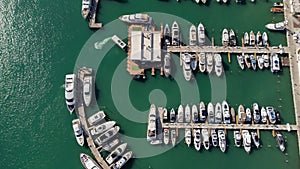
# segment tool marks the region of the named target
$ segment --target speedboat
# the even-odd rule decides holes
[[[194,129],[194,146],[197,151],[199,151],[201,148],[201,144],[202,140],[201,137],[201,133],[200,129]]]
[[[195,71],[197,67],[197,62],[195,54],[191,55],[191,57],[190,66],[193,71]]]
[[[75,108],[75,87],[76,75],[74,74],[67,74],[65,77],[65,98],[67,107],[71,115]]]
[[[199,52],[199,68],[200,72],[205,72],[206,68],[206,58],[205,53],[201,52],[200,54]]]
[[[250,57],[251,62],[251,66],[253,70],[256,70],[256,67],[257,63],[255,58],[254,55],[251,54]]]
[[[227,3],[227,0],[223,0],[223,3]]]
[[[225,124],[230,124],[231,120],[229,111],[229,107],[228,103],[224,100],[222,103],[223,118],[224,125]]]
[[[105,143],[117,134],[120,128],[119,126],[116,126],[108,130],[95,139],[95,143],[99,146],[100,146],[104,143]]]
[[[104,112],[102,111],[100,111],[90,117],[88,119],[88,123],[91,125],[93,125],[99,122],[105,118],[106,116]]]
[[[85,76],[83,80],[83,95],[84,101],[86,106],[89,106],[91,101],[92,93],[92,76]]]
[[[117,161],[113,167],[113,169],[120,169],[123,165],[124,167],[124,165],[132,156],[132,151],[128,151],[130,152],[127,152]]]
[[[170,77],[169,76],[171,73],[170,59],[171,60],[170,54],[168,51],[165,55],[164,60],[164,73],[166,77]]]
[[[148,116],[148,120],[147,135],[147,141],[151,141],[156,139],[157,132],[156,129],[157,128],[156,123],[156,106],[153,104],[151,104]]]
[[[105,158],[106,162],[110,165],[119,157],[123,154],[127,145],[127,143],[124,143],[120,145],[114,150]]]
[[[244,37],[244,45],[249,45],[249,36],[248,32],[245,32]]]
[[[72,126],[74,133],[74,134],[76,138],[77,143],[81,146],[83,146],[84,142],[83,130],[82,129],[81,123],[79,119],[76,119],[72,120]]]
[[[245,151],[248,153],[250,153],[251,149],[251,137],[248,130],[242,130],[243,143]]]
[[[199,105],[199,110],[200,118],[200,122],[205,122],[207,117],[207,113],[206,108],[204,102],[201,101]]]
[[[260,144],[257,132],[253,131],[251,131],[251,136],[255,146],[258,148],[259,148]]]
[[[197,106],[194,104],[192,107],[192,119],[194,123],[198,122],[199,120],[199,116]]]
[[[185,108],[185,121],[186,123],[190,123],[191,121],[191,113],[190,106],[187,104]]]
[[[173,148],[176,144],[176,133],[175,129],[172,129],[171,132],[171,141]]]
[[[203,4],[205,4],[207,0],[201,0]]]
[[[207,68],[206,69],[209,74],[212,72],[213,68],[213,57],[212,53],[207,53],[206,55],[207,63],[206,61],[207,65]]]
[[[202,23],[199,23],[197,30],[198,28],[198,42],[200,46],[205,44],[205,29]]]
[[[83,166],[87,169],[103,169],[97,164],[99,163],[97,163],[88,155],[84,153],[80,153],[80,160]]]
[[[116,138],[117,139],[115,139],[112,141],[107,143],[102,146],[102,149],[106,151],[109,151],[113,148],[120,143],[120,140]]]
[[[207,109],[208,111],[207,120],[208,118],[208,123],[212,124],[213,123],[215,122],[215,117],[213,104],[210,102],[208,105]]]
[[[191,143],[191,129],[187,128],[185,130],[185,142],[188,146],[189,147]]]
[[[255,35],[253,31],[250,32],[249,44],[250,46],[254,46],[255,44]]]
[[[235,34],[233,30],[234,29],[230,29],[229,34],[229,42],[230,46],[236,46],[237,43]]]
[[[164,28],[164,32],[163,33],[165,41],[165,43],[168,47],[171,43],[170,41],[171,37],[171,33],[170,28],[168,24],[166,24]]]
[[[116,123],[115,121],[109,121],[104,123],[103,123],[95,127],[91,130],[91,135],[97,135],[102,133],[108,130],[113,127]]]
[[[276,73],[276,72],[280,71],[280,64],[278,54],[274,53],[271,53],[271,55],[270,59],[271,65],[270,64],[271,71],[272,73]]]
[[[218,77],[220,77],[221,76],[223,71],[222,58],[220,54],[216,53],[214,54],[215,68],[215,72]]]
[[[254,123],[259,123],[260,119],[260,114],[259,107],[257,103],[253,103],[253,117]]]
[[[199,0],[195,0],[196,3],[199,3],[201,1]]]
[[[229,42],[229,36],[228,31],[225,27],[225,29],[223,29],[222,36],[222,42],[223,46],[227,46]]]
[[[91,0],[82,0],[82,11],[81,9],[82,16],[85,20],[90,12],[91,4],[92,6]]]
[[[222,121],[222,107],[220,103],[216,103],[215,108],[215,122],[216,124],[220,124]]]
[[[182,55],[183,65],[182,65],[184,76],[186,81],[190,81],[192,74],[192,73],[191,69],[190,64],[191,57],[189,53],[183,53]]]
[[[281,124],[279,123],[281,123],[281,119],[280,114],[279,112],[276,112],[276,119],[277,123]]]
[[[249,122],[249,124],[252,120],[251,108],[250,110],[250,108],[246,108],[246,117],[245,122]]]
[[[241,135],[239,130],[236,130],[232,133],[234,133],[234,138],[235,146],[240,147],[242,142]]]
[[[209,150],[210,145],[209,136],[210,136],[208,132],[208,129],[204,128],[203,130],[202,128],[202,135],[204,148],[207,150]]]
[[[163,108],[163,120],[167,120],[168,118],[168,110],[165,108]]]
[[[195,25],[191,25],[189,33],[189,45],[192,46],[196,46],[197,44],[197,34]]]
[[[271,30],[275,30],[280,31],[285,30],[285,24],[283,20],[282,22],[274,23],[270,23],[264,26],[268,29]]]
[[[243,55],[237,55],[237,57],[238,63],[241,69],[244,70],[244,68],[245,68]]]
[[[179,28],[179,27],[176,21],[174,21],[172,25],[172,45],[174,46],[178,46],[180,41]]]
[[[235,123],[236,118],[235,111],[233,107],[231,107],[230,111],[233,124],[234,123]]]
[[[256,37],[256,42],[258,46],[262,46],[262,36],[260,32],[261,31],[258,31]]]
[[[257,61],[259,69],[261,69],[261,71],[264,67],[264,60],[262,56],[263,55],[257,55]]]
[[[244,123],[246,119],[246,115],[245,110],[243,106],[244,105],[239,105],[238,110],[238,122],[240,123]]]
[[[267,54],[263,54],[264,63],[264,67],[267,68],[269,68],[270,63],[269,60],[269,56]]]
[[[284,139],[282,135],[279,131],[276,131],[276,141],[278,145],[280,150],[283,152],[285,151]]]
[[[169,138],[170,136],[169,129],[165,128],[164,131],[164,144],[167,144],[165,145],[169,144]]]
[[[269,120],[271,124],[275,124],[276,122],[276,116],[274,108],[270,106],[266,107],[266,108]]]
[[[183,107],[181,104],[178,108],[178,114],[177,121],[180,123],[182,123],[184,119],[184,112]]]
[[[227,151],[226,150],[226,139],[224,130],[218,130],[218,134],[219,142],[220,150],[223,152]]]
[[[271,9],[270,7],[270,12],[275,13],[283,13],[284,11],[284,9],[280,7],[272,7]]]
[[[284,6],[282,2],[274,2],[273,6],[276,7],[283,7]]]
[[[244,58],[247,68],[251,68],[251,63],[250,56],[247,54],[246,53]]]
[[[136,13],[137,14],[124,15],[120,16],[119,19],[124,22],[131,24],[152,24],[152,19],[148,14]]]
[[[268,37],[266,32],[263,32],[262,37],[262,44],[263,46],[267,46],[268,44]]]
[[[261,119],[262,123],[266,123],[267,119],[267,113],[265,108],[263,106],[261,109]]]
[[[218,137],[216,132],[215,129],[211,129],[211,131],[212,145],[215,147],[219,146],[218,145]]]
[[[170,122],[173,123],[177,120],[176,119],[175,110],[172,108],[170,112]]]

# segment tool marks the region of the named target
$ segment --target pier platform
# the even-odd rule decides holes
[[[98,29],[102,28],[102,23],[97,23],[96,20],[96,16],[98,5],[99,0],[95,0],[92,2],[96,3],[90,8],[92,8],[91,11],[92,11],[90,20],[89,21],[89,27],[92,29]]]

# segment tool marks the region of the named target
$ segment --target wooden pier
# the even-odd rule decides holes
[[[289,67],[290,66],[289,59],[288,57],[281,57],[281,65],[284,67]]]
[[[91,18],[90,17],[89,23],[89,27],[93,29],[98,29],[102,28],[102,23],[97,23],[96,20],[96,16],[98,5],[99,0],[95,0],[94,2],[96,3],[90,8],[94,8],[92,10],[94,11]]]

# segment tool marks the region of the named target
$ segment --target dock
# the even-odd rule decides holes
[[[281,65],[284,67],[289,67],[290,66],[289,59],[288,57],[281,57]]]
[[[96,16],[98,5],[99,0],[93,0],[93,4],[91,8],[91,14],[90,12],[91,18],[89,20],[89,27],[92,29],[98,29],[102,28],[102,23],[97,23],[96,20]]]

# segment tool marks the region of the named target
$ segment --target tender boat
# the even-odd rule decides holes
[[[65,98],[67,107],[71,115],[75,108],[75,87],[76,75],[74,74],[67,74],[65,77]]]
[[[117,161],[113,167],[113,169],[120,169],[123,165],[124,167],[124,165],[132,156],[132,151],[130,151],[126,153],[122,156],[122,158]]]
[[[102,169],[89,155],[82,153],[80,153],[80,160],[83,166],[87,169]]]
[[[88,119],[88,123],[91,125],[93,125],[99,122],[105,118],[106,116],[104,112],[102,111],[100,111],[90,117]]]
[[[271,124],[275,124],[276,122],[276,116],[274,108],[270,106],[266,107],[266,108],[269,120]]]
[[[244,60],[244,59],[243,55],[237,55],[237,57],[238,63],[241,69],[244,70],[245,67],[244,63],[245,65]]]
[[[273,30],[280,31],[285,30],[285,24],[283,20],[282,22],[274,23],[270,23],[264,26],[268,29],[271,30]]]
[[[263,70],[262,69],[264,68],[264,59],[262,55],[257,55],[257,60],[259,69]]]
[[[278,124],[281,124],[281,118],[279,112],[276,112],[276,120]]]
[[[238,121],[241,125],[242,124],[244,123],[246,119],[246,115],[245,110],[243,106],[244,105],[239,105],[238,110]]]
[[[157,134],[156,127],[157,129],[156,122],[156,106],[153,104],[151,104],[148,116],[148,120],[147,135],[147,141],[152,141],[156,139]]]
[[[263,46],[267,46],[268,44],[268,37],[266,32],[263,32],[262,37],[262,44]]]
[[[258,31],[256,37],[256,42],[258,46],[262,46],[262,36],[260,32],[261,31]]]
[[[227,3],[227,0],[221,0],[224,2],[222,3]]]
[[[95,139],[95,143],[99,146],[100,146],[105,143],[110,139],[115,136],[118,132],[120,128],[119,126],[116,126],[108,130]]]
[[[276,73],[276,72],[280,71],[280,64],[278,54],[274,53],[271,53],[271,55],[270,59],[271,65],[270,64],[271,71],[272,73]]]
[[[192,73],[190,65],[190,62],[191,58],[190,54],[186,53],[183,53],[182,56],[183,65],[182,65],[184,76],[186,81],[190,81],[191,79]]]
[[[279,131],[276,131],[276,141],[278,145],[280,150],[283,152],[285,151],[284,139],[282,135]]]
[[[207,120],[208,118],[208,123],[212,124],[213,123],[215,122],[215,117],[213,104],[210,102],[208,105],[207,109],[208,111]]]
[[[194,146],[197,151],[199,151],[201,148],[201,144],[202,140],[201,137],[201,133],[200,129],[194,129]]]
[[[267,113],[265,108],[263,106],[261,109],[261,119],[262,123],[266,123],[267,119]]]
[[[271,9],[270,7],[270,12],[275,13],[283,13],[284,11],[284,9],[280,7],[272,7]]]
[[[235,123],[236,118],[235,111],[233,107],[230,108],[231,118],[232,122]]]
[[[191,129],[187,128],[185,130],[185,142],[188,146],[189,147],[191,143]]]
[[[235,34],[233,30],[234,29],[230,29],[229,34],[229,42],[230,46],[236,46],[237,43]]]
[[[166,77],[169,77],[171,73],[171,68],[170,61],[171,59],[170,54],[168,51],[165,55],[164,60],[164,73]]]
[[[253,70],[256,70],[257,63],[255,58],[254,55],[251,54],[250,57],[251,62],[251,66]]]
[[[191,113],[190,106],[187,104],[185,108],[185,122],[190,123],[191,121]]]
[[[212,145],[215,147],[219,146],[218,145],[218,137],[216,132],[215,129],[211,129],[211,131]]]
[[[249,45],[249,36],[248,32],[245,32],[244,37],[244,45]]]
[[[259,107],[257,103],[253,103],[253,117],[254,123],[259,123],[260,119],[260,112]]]
[[[229,36],[228,31],[225,27],[225,29],[223,29],[222,36],[222,42],[223,46],[227,46],[229,42]]]
[[[212,72],[213,68],[213,57],[212,53],[207,53],[206,55],[207,63],[206,61],[207,65],[207,68],[206,69],[209,74]]]
[[[171,141],[173,148],[176,144],[176,132],[174,128],[172,131],[171,129]]]
[[[198,42],[200,46],[204,45],[205,43],[205,29],[202,23],[199,23],[197,30],[198,28]]]
[[[169,144],[169,138],[170,136],[169,129],[165,128],[164,131],[164,143],[165,145]]]
[[[170,122],[173,123],[177,120],[176,119],[175,110],[172,108],[170,112]]]
[[[203,4],[205,4],[207,0],[201,0]]]
[[[180,41],[179,28],[179,27],[176,21],[174,21],[172,25],[172,45],[174,46],[178,46]]]
[[[225,124],[230,124],[231,123],[231,119],[229,111],[229,107],[228,103],[224,100],[222,103],[223,118],[224,125]]]
[[[91,101],[92,93],[92,76],[85,76],[83,80],[83,95],[84,101],[86,106],[89,106]]]
[[[276,7],[283,7],[284,6],[282,2],[274,2],[273,6]]]
[[[216,53],[214,54],[215,68],[215,72],[218,77],[220,77],[221,76],[223,71],[222,58],[220,54]]]
[[[218,130],[218,134],[219,142],[220,150],[223,152],[227,151],[226,150],[226,139],[224,130]]]
[[[220,124],[222,121],[222,107],[220,103],[216,103],[215,108],[215,122],[216,124]]]
[[[163,120],[167,120],[168,118],[168,112],[166,108],[163,108]]]
[[[120,141],[119,139],[114,139],[114,140],[108,143],[103,145],[102,148],[103,150],[108,151],[109,151],[121,142]]]
[[[235,130],[234,132],[234,136],[235,146],[240,147],[242,143],[241,134],[239,130]]]
[[[249,44],[250,46],[254,46],[255,44],[255,35],[253,31],[250,32]]]
[[[200,121],[201,122],[205,122],[207,117],[207,113],[206,108],[204,102],[200,102],[199,107]]]
[[[106,162],[110,165],[119,157],[123,154],[127,145],[127,143],[124,143],[120,145],[114,150],[105,158]]]
[[[113,127],[116,123],[115,121],[110,121],[106,122],[95,127],[90,131],[91,133],[91,135],[97,135],[102,133],[108,130]]]
[[[267,68],[269,68],[270,63],[269,60],[269,56],[267,54],[263,54],[264,63],[264,67]]]
[[[77,143],[81,146],[83,146],[84,142],[83,130],[82,129],[81,123],[79,119],[76,119],[72,120],[72,126],[74,133]]]
[[[248,130],[242,130],[243,143],[245,151],[248,153],[250,153],[251,149],[251,137]]]
[[[251,68],[251,63],[250,56],[247,54],[245,54],[245,57],[244,57],[247,68]]]
[[[148,14],[136,13],[137,14],[124,15],[120,16],[119,19],[124,22],[131,24],[152,24],[152,19]]]
[[[246,120],[245,121],[250,123],[252,120],[252,116],[250,108],[246,108]]]
[[[91,0],[82,0],[82,11],[81,9],[82,16],[85,20],[90,12],[91,4],[92,6]]]
[[[199,55],[199,68],[200,72],[205,72],[206,68],[206,58],[205,53],[201,53],[203,52],[199,53],[198,57]]]
[[[210,136],[208,132],[208,129],[204,128],[206,129],[202,129],[202,135],[204,148],[207,150],[209,150],[210,146],[209,136]]]
[[[201,1],[199,0],[195,0],[196,3],[199,3]]]
[[[184,112],[183,107],[181,104],[178,108],[178,115],[177,120],[179,123],[183,123],[184,119]]]
[[[165,42],[165,43],[167,46],[171,45],[171,33],[170,28],[168,24],[166,24],[164,28],[164,33],[163,31]]]
[[[192,118],[194,123],[197,123],[199,120],[199,116],[197,106],[194,104],[192,107]]]
[[[190,66],[193,71],[195,71],[197,68],[197,62],[195,54],[192,54],[191,57]]]
[[[189,45],[192,46],[196,46],[197,44],[197,34],[195,25],[191,25],[189,33]]]
[[[251,136],[255,146],[258,148],[259,148],[260,144],[257,132],[253,131],[251,131]]]

